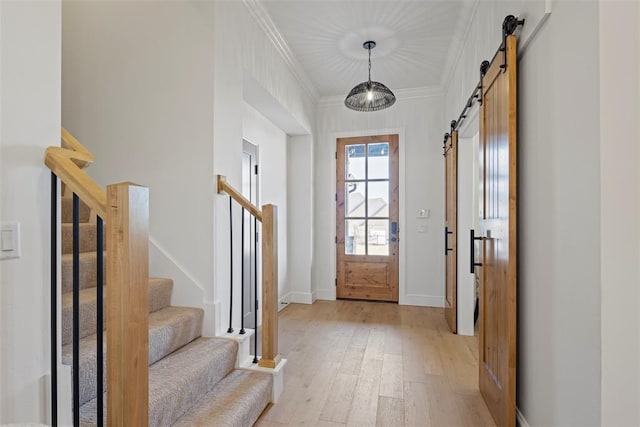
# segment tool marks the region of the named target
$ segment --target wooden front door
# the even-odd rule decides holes
[[[366,137],[343,138],[337,139],[337,195],[337,232],[336,236],[337,256],[337,275],[336,282],[338,298],[375,300],[398,302],[398,244],[399,238],[398,215],[398,134]]]
[[[458,132],[454,130],[445,143],[445,184],[446,188],[445,201],[445,246],[444,250],[445,256],[445,308],[444,312],[446,321],[450,329],[453,333],[457,333],[457,201],[457,176]]]
[[[480,390],[498,426],[515,426],[516,366],[516,306],[517,250],[516,149],[517,89],[516,36],[509,36],[506,40],[506,55],[499,51],[482,80],[483,91],[480,121],[480,190],[479,223],[481,240],[480,295],[480,315],[479,382]],[[501,68],[506,57],[506,68]]]

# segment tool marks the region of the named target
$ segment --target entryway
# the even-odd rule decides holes
[[[399,194],[399,153],[398,135],[381,135],[377,136],[342,138],[337,139],[336,162],[337,166],[336,181],[336,242],[337,264],[336,292],[337,298],[358,299],[398,302],[399,208],[398,204]]]

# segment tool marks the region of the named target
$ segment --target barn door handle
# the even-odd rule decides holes
[[[475,236],[475,232],[472,228],[470,231],[470,273],[473,274],[475,273],[475,267],[477,266],[481,266],[484,264],[475,262],[475,241],[478,240],[482,241],[484,237],[477,237]]]
[[[445,243],[444,248],[445,248],[444,252],[445,256],[447,256],[449,251],[451,251],[454,249],[450,248],[449,247],[448,242],[448,238],[450,234],[453,234],[453,232],[449,231],[447,225],[445,228],[445,235],[444,233],[445,239]]]

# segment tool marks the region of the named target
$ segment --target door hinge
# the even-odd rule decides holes
[[[337,203],[338,198],[337,191],[335,194],[335,200]]]
[[[335,285],[337,288],[337,278],[335,278]]]
[[[254,174],[257,175],[258,175],[258,167],[257,163],[254,167]]]
[[[338,241],[337,236],[335,236],[335,242],[337,245]]]
[[[335,153],[335,158],[337,161],[338,156],[337,155],[337,150]]]

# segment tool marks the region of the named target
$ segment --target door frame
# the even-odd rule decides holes
[[[399,303],[399,244],[401,233],[399,226],[399,137],[396,133],[371,136],[361,136],[337,139],[337,145],[341,146],[334,153],[337,160],[336,169],[336,183],[340,183],[341,187],[336,189],[336,206],[335,217],[342,220],[336,224],[337,269],[338,273],[336,279],[336,291],[341,290],[341,298],[348,299],[365,299],[373,301],[385,301]],[[345,191],[345,185],[349,185],[345,174],[349,159],[345,152],[346,148],[352,146],[364,146],[365,171],[370,169],[370,157],[368,150],[369,144],[388,144],[388,175],[386,179],[382,177],[382,182],[386,181],[388,185],[388,212],[386,220],[388,224],[387,233],[387,255],[381,255],[371,254],[368,249],[366,254],[346,254],[345,220],[353,217],[346,215],[345,209],[348,205],[348,195],[351,191]],[[349,289],[347,282],[347,275],[345,269],[350,263],[355,270],[385,266],[387,286],[383,292],[377,286],[369,287],[366,283],[360,282],[361,289]],[[353,179],[357,182],[363,180],[366,184],[364,205],[367,206],[369,183],[381,182],[377,179],[371,178],[366,171],[364,177]],[[369,212],[365,209],[362,218],[366,224],[375,221],[376,216],[369,216]],[[365,246],[369,246],[368,231]]]
[[[331,144],[331,174],[329,174],[330,183],[329,187],[333,191],[327,203],[331,203],[334,214],[330,215],[330,223],[332,230],[336,230],[335,195],[337,191],[335,172],[337,165],[333,154],[337,149],[337,138],[361,137],[391,134],[397,134],[399,147],[399,212],[398,221],[401,234],[399,245],[398,271],[399,288],[398,305],[425,305],[420,296],[406,295],[406,233],[404,232],[406,223],[406,208],[405,204],[406,198],[405,172],[406,167],[405,150],[405,128],[381,128],[381,129],[340,132],[330,132]],[[337,278],[337,246],[333,241],[333,234],[331,248],[329,255],[331,259],[332,277]],[[331,284],[329,293],[320,295],[322,299],[336,300],[336,286]]]
[[[254,310],[258,310],[258,324],[261,324],[261,316],[259,308],[255,304],[256,299],[258,299],[262,292],[260,279],[261,273],[261,262],[257,262],[257,267],[254,272],[254,258],[260,259],[261,255],[261,248],[259,244],[257,248],[257,253],[254,253],[254,245],[250,244],[249,247],[249,284],[240,297],[244,299],[247,292],[251,310],[249,315],[241,314],[245,318],[244,323],[247,327],[256,329],[258,325],[253,325]],[[254,165],[259,173],[255,173],[255,200],[251,200],[251,196],[247,197],[255,206],[259,206],[260,196],[260,178],[259,145],[252,142],[246,138],[242,139],[242,154],[248,153],[253,155],[255,160]],[[250,220],[249,224],[244,225],[248,226],[249,232],[248,240],[252,242],[253,221],[251,216],[247,214],[247,216]],[[257,295],[252,295],[254,288],[254,279],[257,284]],[[244,271],[241,271],[240,281],[243,279]],[[244,175],[244,168],[242,164],[241,169],[241,174]],[[244,191],[242,183],[240,191]],[[244,253],[240,255],[244,258]],[[247,149],[254,152],[246,151]]]

